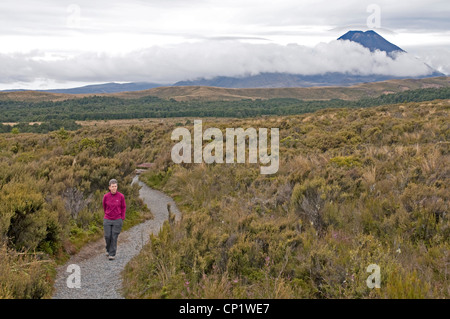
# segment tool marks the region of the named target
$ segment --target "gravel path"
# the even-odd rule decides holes
[[[171,212],[179,219],[181,215],[173,200],[163,193],[150,188],[138,180],[138,176],[135,176],[132,183],[138,183],[141,187],[140,192],[140,196],[150,209],[154,216],[154,218],[123,232],[119,236],[116,260],[110,261],[105,254],[105,243],[103,238],[82,248],[80,252],[72,257],[65,265],[58,267],[53,299],[119,299],[123,298],[120,292],[122,285],[121,272],[132,257],[138,254],[144,245],[148,242],[150,233],[158,233],[164,221],[168,219],[167,203],[171,203]],[[69,264],[79,265],[80,269],[81,288],[68,288],[67,281],[68,277],[74,274],[73,270],[67,271]]]

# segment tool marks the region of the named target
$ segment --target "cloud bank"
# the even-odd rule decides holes
[[[187,43],[164,47],[155,46],[122,54],[115,54],[88,52],[69,57],[50,57],[41,51],[16,54],[0,54],[0,83],[31,82],[43,78],[61,82],[108,82],[113,81],[132,82],[141,81],[168,84],[178,81],[219,76],[239,76],[254,75],[264,72],[279,72],[309,75],[336,72],[364,75],[419,76],[431,74],[431,69],[422,61],[410,54],[400,53],[393,59],[381,51],[372,52],[357,43],[346,41],[334,41],[319,44],[314,47],[309,47],[296,44],[285,45],[271,44],[253,44],[230,40],[224,41],[208,41],[193,43]]]

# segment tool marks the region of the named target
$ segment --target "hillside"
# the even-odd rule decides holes
[[[0,92],[0,101],[7,101],[9,100],[14,101],[33,102],[56,101],[61,101],[65,100],[70,99],[80,98],[82,96],[68,94],[56,93],[52,93],[37,91],[14,91],[12,92]]]
[[[165,99],[172,98],[179,101],[200,100],[210,101],[215,100],[265,99],[274,98],[291,98],[307,100],[327,100],[332,99],[355,100],[365,97],[375,97],[383,94],[400,92],[406,90],[434,87],[445,87],[450,86],[450,77],[435,77],[437,78],[419,79],[413,79],[393,80],[360,84],[348,87],[322,87],[300,88],[267,88],[239,89],[212,87],[196,86],[154,88],[150,90],[135,92],[116,93],[113,96],[124,98],[132,98],[150,95]]]
[[[355,100],[365,97],[373,97],[388,93],[392,93],[415,89],[435,87],[434,88],[450,86],[450,77],[434,77],[436,78],[390,80],[386,81],[366,83],[356,85],[348,87],[322,87],[300,88],[275,88],[253,89],[233,89],[213,87],[196,86],[176,87],[160,87],[147,90],[139,91],[115,93],[91,94],[67,94],[32,91],[0,92],[0,100],[7,100],[33,102],[52,101],[60,101],[68,99],[75,99],[92,96],[97,96],[114,97],[128,99],[134,99],[146,96],[154,96],[163,99],[174,99],[178,101],[207,101],[230,100],[253,99],[286,98],[291,98],[307,100],[323,100],[334,99]]]
[[[149,217],[136,188],[130,185],[137,163],[153,162],[156,168],[141,179],[171,195],[183,213],[181,224],[166,224],[159,235],[151,237],[151,243],[129,264],[124,275],[125,293],[128,298],[443,298],[450,298],[447,262],[450,245],[449,196],[449,99],[357,109],[328,109],[303,115],[262,117],[246,119],[204,119],[203,126],[224,129],[228,127],[280,128],[280,170],[274,175],[260,175],[259,164],[175,165],[171,159],[171,132],[180,125],[192,130],[192,121],[187,119],[145,120],[133,124],[117,121],[112,125],[102,122],[70,132],[63,129],[45,134],[0,134],[0,264],[0,298],[45,298],[51,296],[55,267],[86,244],[102,237],[102,216],[101,199],[110,178],[121,180],[120,188],[127,198],[127,218],[124,227],[128,228]],[[371,290],[366,287],[367,265],[377,263],[382,271],[382,290]]]
[[[403,102],[419,102],[440,99],[450,99],[450,86],[441,88],[430,88],[410,90],[389,94],[384,94],[377,97],[354,100],[335,99],[327,100],[305,100],[290,98],[248,99],[242,99],[234,101],[226,100],[210,101],[206,100],[182,101],[162,99],[154,96],[145,96],[133,99],[108,96],[93,96],[62,101],[34,102],[8,101],[0,101],[0,123],[9,123],[8,127],[0,124],[0,132],[8,132],[13,130],[11,123],[15,124],[14,131],[27,132],[45,132],[62,127],[73,129],[78,128],[74,121],[134,119],[180,117],[228,117],[241,118],[248,117],[301,114],[327,108],[339,108],[344,107],[351,108],[366,107]],[[28,125],[32,122],[39,122],[42,124]]]
[[[344,298],[450,298],[450,279],[446,265],[450,249],[449,186],[449,101],[421,102],[354,110],[343,109],[329,110],[297,116],[234,120],[218,123],[212,119],[203,122],[203,127],[216,127],[223,131],[228,127],[278,127],[280,131],[280,170],[274,175],[260,175],[259,164],[193,164],[175,165],[170,159],[170,148],[161,150],[155,161],[156,169],[141,176],[141,180],[173,196],[184,216],[179,224],[166,223],[159,236],[154,236],[138,257],[127,264],[124,287],[127,298]],[[379,265],[381,274],[381,289],[369,289],[366,283],[368,265]]]

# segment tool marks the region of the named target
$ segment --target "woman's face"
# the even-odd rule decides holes
[[[110,192],[113,194],[115,194],[117,192],[117,188],[118,188],[117,184],[111,184],[109,187]]]

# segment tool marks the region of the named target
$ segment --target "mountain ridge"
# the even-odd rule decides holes
[[[174,99],[179,101],[196,100],[209,101],[230,100],[253,99],[286,98],[295,98],[307,100],[325,100],[332,99],[355,100],[364,97],[374,97],[384,94],[394,93],[413,89],[450,87],[450,77],[439,77],[419,79],[396,79],[378,82],[362,83],[351,86],[308,87],[304,88],[299,87],[285,88],[231,88],[200,86],[171,86],[159,87],[141,91],[134,91],[110,93],[73,94],[53,93],[38,91],[26,91],[0,92],[0,101],[4,101],[11,100],[29,102],[52,101],[60,101],[70,99],[76,99],[93,96],[114,97],[128,99],[136,99],[147,96],[153,96],[165,99]]]

